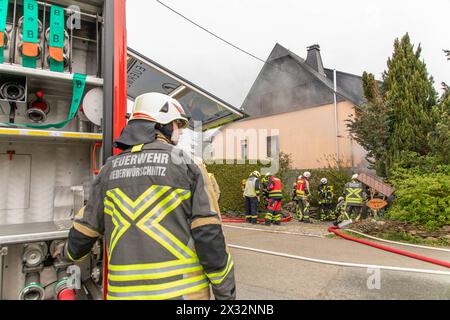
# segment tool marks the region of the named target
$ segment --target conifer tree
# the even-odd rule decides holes
[[[433,108],[436,104],[437,94],[433,86],[433,79],[429,76],[425,62],[421,60],[421,45],[415,50],[407,33],[401,40],[396,39],[394,45],[394,52],[392,57],[387,61],[388,69],[383,76],[383,88],[385,92],[385,101],[388,112],[390,130],[389,145],[390,161],[394,161],[403,151],[414,152],[420,155],[427,155],[430,151],[428,136],[434,129],[435,124],[433,120]]]
[[[371,164],[371,168],[376,170],[377,174],[381,176],[386,176],[388,163],[387,164],[388,152],[389,125],[387,115],[387,111],[383,99],[383,94],[379,91],[382,89],[373,74],[364,72],[362,79],[363,83],[364,95],[367,102],[362,106],[357,108],[357,114],[355,118],[350,120],[348,126],[353,137],[368,153],[366,160]]]

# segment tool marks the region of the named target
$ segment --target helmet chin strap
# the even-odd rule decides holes
[[[166,125],[162,125],[158,124],[156,127],[156,129],[160,131],[164,136],[165,138],[171,142],[171,144],[175,145],[176,144],[172,141],[173,131],[174,133],[173,123],[170,123]]]

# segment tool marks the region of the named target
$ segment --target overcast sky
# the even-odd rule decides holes
[[[423,51],[422,56],[428,66],[428,70],[439,84],[443,81],[450,83],[450,62],[446,61],[442,50],[450,47],[450,0],[382,0],[372,1],[350,0],[316,0],[312,1],[288,0],[161,0],[165,3],[198,23],[229,41],[265,60],[277,42],[306,59],[306,47],[313,44],[320,44],[324,66],[359,75],[366,71],[373,72],[379,79],[386,66],[387,58],[392,55],[394,39],[408,32],[414,44],[422,44]],[[128,42],[129,46],[223,99],[239,108],[264,64],[227,45],[189,23],[153,0],[127,0],[127,10]]]

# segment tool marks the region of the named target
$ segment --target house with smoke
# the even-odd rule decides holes
[[[362,77],[324,67],[319,45],[313,45],[307,48],[307,56],[305,60],[277,43],[254,83],[241,108],[249,117],[223,127],[211,138],[209,152],[213,160],[225,159],[246,160],[266,160],[272,158],[281,152],[291,155],[294,167],[300,169],[312,169],[324,167],[338,159],[347,167],[362,171],[367,167],[365,150],[350,137],[347,127],[347,122],[355,113],[355,107],[363,104],[363,92]]]

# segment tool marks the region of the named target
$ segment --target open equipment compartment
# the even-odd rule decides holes
[[[32,1],[38,8],[39,30],[39,52],[35,68],[23,67],[22,60],[23,41],[20,33],[25,0],[9,0],[5,32],[4,63],[0,65],[0,90],[5,83],[17,83],[9,88],[10,96],[0,96],[0,300],[27,300],[62,299],[67,296],[82,299],[102,299],[102,274],[103,244],[99,241],[89,258],[77,264],[81,272],[82,290],[73,291],[69,285],[71,266],[51,257],[52,253],[60,241],[66,239],[74,217],[84,205],[89,196],[89,189],[106,155],[113,151],[106,148],[111,146],[113,138],[111,117],[121,118],[125,124],[125,113],[117,115],[110,97],[105,99],[104,91],[112,92],[115,71],[102,72],[106,62],[110,68],[116,63],[113,52],[106,53],[103,39],[113,37],[117,30],[110,27],[115,18],[114,8],[125,0],[86,0]],[[51,71],[49,67],[49,43],[50,9],[53,4],[63,8],[65,17],[64,70],[59,72]],[[71,120],[69,116],[73,99],[75,74],[86,75],[85,86],[78,112]],[[67,120],[65,126],[51,126]],[[109,119],[103,120],[106,114]]]

